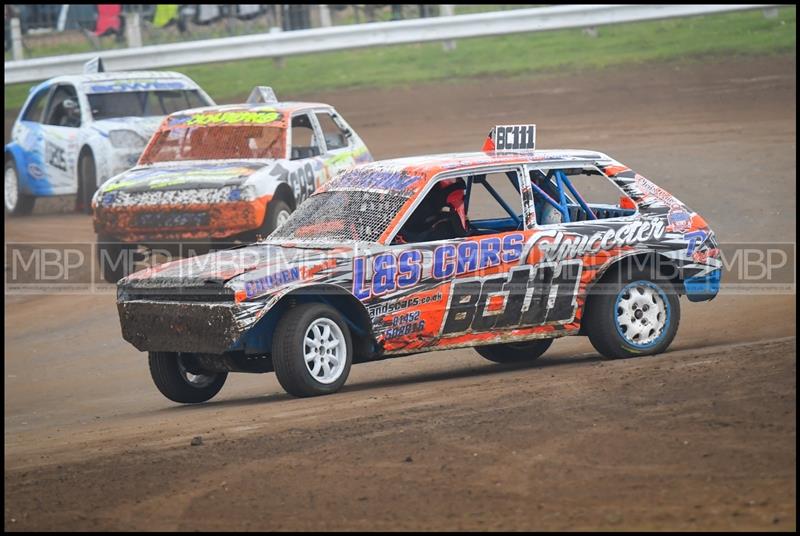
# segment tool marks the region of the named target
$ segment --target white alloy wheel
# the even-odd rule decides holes
[[[616,305],[617,324],[620,334],[630,343],[638,347],[649,345],[658,340],[665,332],[669,314],[665,298],[656,286],[648,282],[640,281],[626,286],[618,297]]]
[[[5,168],[4,195],[5,207],[9,212],[13,212],[16,208],[19,201],[19,183],[17,174],[15,169],[12,165]]]
[[[347,347],[344,335],[339,327],[333,320],[323,317],[315,320],[311,323],[306,331],[304,338],[303,350],[306,367],[313,378],[323,384],[331,384],[338,380],[345,368],[347,353]]]
[[[280,227],[289,219],[290,215],[291,215],[289,211],[285,210],[281,210],[278,214],[276,218],[276,229]]]

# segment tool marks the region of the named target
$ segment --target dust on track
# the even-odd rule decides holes
[[[231,375],[219,397],[202,406],[178,407],[161,397],[152,385],[143,355],[122,340],[112,293],[5,298],[5,530],[156,529],[625,529],[794,529],[796,525],[795,295],[721,296],[709,303],[683,304],[683,320],[671,352],[655,358],[604,362],[583,338],[559,339],[536,367],[509,368],[488,363],[469,350],[432,353],[354,367],[342,393],[305,401],[286,396],[272,375]],[[710,64],[668,64],[532,79],[492,79],[387,90],[326,93],[306,97],[333,103],[363,136],[377,158],[477,148],[492,124],[536,121],[541,147],[590,148],[608,152],[669,190],[703,215],[724,241],[794,241],[796,201],[795,57],[730,59]],[[5,241],[94,241],[90,219],[41,202],[32,218],[6,220]],[[201,447],[188,446],[196,434],[205,438]]]

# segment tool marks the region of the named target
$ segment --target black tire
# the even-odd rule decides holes
[[[680,308],[679,297],[672,281],[643,268],[623,266],[614,270],[601,280],[597,290],[593,290],[588,299],[583,317],[584,330],[596,350],[606,358],[622,358],[657,354],[666,350],[676,335],[680,319]]]
[[[149,352],[148,359],[151,376],[157,388],[166,398],[179,403],[201,403],[211,399],[219,392],[226,380],[228,372],[207,372],[197,371],[197,375],[187,371],[181,353],[171,352]],[[190,379],[189,374],[196,378],[194,382]]]
[[[276,229],[280,220],[292,213],[292,210],[286,202],[279,198],[275,198],[268,204],[264,220],[261,225],[255,232],[254,240],[264,239]]]
[[[545,353],[552,343],[553,339],[541,339],[511,343],[505,343],[481,346],[475,347],[475,350],[483,357],[494,362],[504,364],[512,363],[531,362],[537,359]]]
[[[288,310],[278,323],[274,332],[272,361],[278,381],[287,392],[297,397],[306,397],[330,394],[339,390],[346,382],[352,363],[352,344],[350,332],[346,323],[337,310],[325,304],[317,303],[307,303],[298,305]],[[319,371],[323,374],[314,376],[305,361],[306,348],[314,349],[305,343],[307,333],[314,323],[319,321],[323,323],[326,321],[335,323],[338,327],[343,340],[345,355],[338,375],[331,374],[327,384],[319,380],[320,376],[324,380],[325,369],[319,364]],[[340,362],[338,359],[332,368],[335,373]],[[338,339],[338,334],[331,334]]]
[[[76,209],[80,212],[87,214],[92,214],[91,200],[97,188],[97,182],[95,161],[90,150],[84,150],[79,157],[78,170],[79,184],[78,193],[78,197],[76,201]]]
[[[103,235],[98,235],[96,246],[98,264],[99,264],[101,277],[108,283],[116,283],[134,271],[136,244],[132,244],[120,242],[115,238]]]
[[[19,174],[14,160],[10,158],[6,160],[4,171],[4,198],[5,214],[13,216],[23,216],[30,215],[34,208],[36,197],[22,193],[20,187]],[[17,195],[9,195],[14,193]]]

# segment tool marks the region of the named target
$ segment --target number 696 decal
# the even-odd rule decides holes
[[[533,266],[527,265],[512,269],[508,274],[497,275],[486,278],[455,281],[452,288],[450,305],[447,311],[441,334],[460,333],[468,330],[477,331],[533,326],[554,322],[565,322],[573,320],[577,303],[576,297],[583,264],[579,259],[560,263],[544,263]]]

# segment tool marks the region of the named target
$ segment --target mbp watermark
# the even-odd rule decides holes
[[[345,274],[357,264],[363,268],[357,285],[365,285],[377,277],[386,277],[387,255],[399,256],[403,251],[414,250],[419,252],[420,288],[447,283],[449,279],[436,276],[437,249],[434,245],[408,244],[387,247],[376,244],[351,244],[352,250],[346,247],[324,247],[282,248],[274,243],[228,249],[217,249],[203,245],[180,243],[161,243],[149,248],[133,247],[116,243],[56,243],[6,242],[5,247],[5,294],[53,294],[116,293],[116,280],[139,271],[135,277],[162,277],[161,285],[178,287],[198,278],[220,285],[244,273],[246,299],[261,295],[278,286],[299,282],[337,265],[338,276]],[[649,272],[652,276],[678,280],[690,274],[709,272],[702,267],[711,265],[720,268],[719,294],[796,294],[796,245],[792,243],[723,243],[717,249],[697,251],[672,258],[669,251],[659,253],[636,251],[626,262],[628,268]],[[529,277],[533,279],[544,277],[536,271],[547,268],[553,271],[553,277],[572,275],[576,279],[598,267],[574,258],[528,264],[529,256],[507,264],[505,271],[530,265]],[[453,278],[480,278],[497,273],[497,267],[487,270],[454,272]],[[458,264],[458,241],[454,241],[456,257],[446,259]],[[618,269],[616,276],[624,280],[630,273]],[[409,265],[398,261],[395,270],[409,269]],[[592,292],[602,292],[605,285],[593,285]],[[339,283],[347,286],[348,277],[339,277]],[[526,283],[520,287],[520,292],[528,292]],[[402,272],[392,277],[403,278]],[[414,289],[403,288],[406,293]]]

